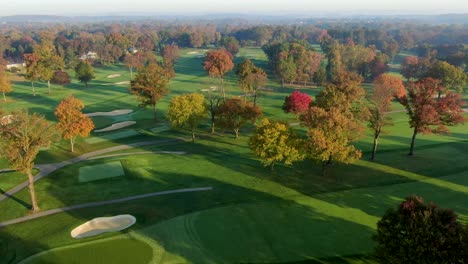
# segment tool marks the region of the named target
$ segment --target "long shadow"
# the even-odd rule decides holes
[[[14,201],[21,205],[28,210],[32,208],[32,205],[28,203],[23,200],[18,198],[13,195],[13,196],[6,193],[6,191],[0,188],[0,194],[8,197]]]

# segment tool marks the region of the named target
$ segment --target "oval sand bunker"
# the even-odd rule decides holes
[[[112,217],[102,217],[96,218],[81,225],[77,227],[71,231],[71,236],[74,238],[82,238],[99,235],[103,233],[120,231],[125,229],[135,224],[136,220],[134,216],[126,214],[127,215],[119,215]]]

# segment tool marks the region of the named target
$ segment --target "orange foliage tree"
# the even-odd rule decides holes
[[[394,97],[401,97],[405,95],[406,91],[403,82],[400,77],[389,74],[382,74],[374,80],[374,87],[372,95],[370,97],[370,104],[369,111],[370,109],[369,128],[373,129],[374,139],[371,160],[375,159],[378,144],[378,140],[383,131],[383,126],[391,124],[391,119],[388,115],[388,112],[392,110],[391,106],[391,102]]]
[[[77,136],[85,137],[89,136],[90,132],[95,128],[94,124],[90,118],[82,113],[84,106],[83,102],[71,95],[70,96],[61,101],[61,103],[56,107],[55,114],[58,119],[57,129],[62,133],[63,138],[70,139],[71,148],[71,152],[74,152],[74,147],[75,141]]]
[[[429,78],[425,78],[416,82],[410,82],[407,89],[409,93],[398,98],[399,102],[406,108],[409,119],[410,127],[413,128],[413,134],[411,142],[409,155],[413,156],[416,136],[420,133],[427,134],[438,134],[449,133],[447,126],[451,126],[465,122],[463,107],[464,102],[460,94],[449,92],[438,101],[437,96],[439,89],[439,80]]]
[[[217,122],[220,127],[224,129],[230,129],[234,130],[236,139],[239,137],[239,129],[243,126],[250,120],[253,124],[256,119],[262,115],[261,109],[251,103],[246,103],[242,100],[238,98],[226,99],[218,108],[217,111]]]
[[[6,102],[5,92],[6,93],[11,92],[12,90],[12,86],[10,81],[4,70],[3,66],[0,66],[0,92],[2,93],[4,102]]]
[[[234,68],[233,57],[228,51],[223,49],[217,50],[212,50],[207,53],[205,59],[204,64],[204,68],[208,73],[210,77],[215,78],[221,78],[221,86],[224,100],[225,99],[224,80],[225,75]]]

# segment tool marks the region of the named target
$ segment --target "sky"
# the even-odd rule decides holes
[[[433,14],[456,13],[468,13],[468,0],[462,0],[189,0],[67,0],[7,0],[2,3],[0,9],[0,16],[28,14],[53,15],[105,15],[117,13],[122,14],[129,13],[174,13],[183,14],[218,13],[270,13],[279,14],[283,13],[318,14],[322,12],[329,14],[344,14],[348,13],[359,14],[370,14],[374,13],[381,14]]]

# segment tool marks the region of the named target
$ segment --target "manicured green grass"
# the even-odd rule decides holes
[[[452,127],[450,136],[417,135],[415,157],[407,156],[411,134],[406,113],[391,113],[394,125],[386,128],[387,133],[381,136],[376,162],[368,161],[373,139],[369,130],[360,141],[353,143],[363,151],[363,159],[350,165],[337,164],[323,177],[319,165],[308,160],[291,166],[279,166],[272,172],[262,166],[249,150],[247,142],[253,127],[249,125],[241,131],[241,139],[235,140],[230,130],[223,135],[208,135],[208,125],[202,126],[197,133],[203,138],[194,144],[183,142],[128,149],[113,153],[128,153],[142,151],[185,151],[187,155],[156,154],[132,155],[86,161],[66,167],[37,182],[36,191],[41,209],[45,210],[83,203],[107,200],[145,193],[183,188],[213,186],[213,191],[169,195],[61,213],[0,229],[0,236],[11,242],[9,247],[16,252],[17,261],[46,250],[108,238],[116,234],[105,234],[99,237],[73,240],[69,233],[75,226],[96,217],[128,213],[137,217],[137,224],[130,229],[129,235],[146,237],[145,241],[158,251],[161,262],[180,263],[296,262],[303,260],[319,263],[375,263],[367,256],[372,252],[374,244],[370,238],[375,231],[376,223],[388,207],[394,207],[406,196],[415,193],[444,207],[453,208],[464,222],[468,222],[468,176],[468,131],[466,126]],[[29,105],[53,119],[53,106],[69,92],[77,93],[87,106],[86,112],[134,108],[134,113],[118,117],[96,119],[100,127],[118,121],[137,120],[134,130],[94,134],[88,139],[79,139],[76,154],[69,153],[67,142],[54,144],[48,151],[41,151],[37,163],[52,163],[94,150],[126,143],[188,136],[188,132],[170,129],[166,130],[165,110],[172,96],[189,92],[198,92],[219,82],[208,78],[201,65],[199,54],[187,54],[191,49],[181,52],[182,56],[176,65],[177,76],[171,81],[171,93],[157,105],[158,123],[154,123],[152,110],[138,109],[134,97],[128,93],[125,85],[111,86],[100,85],[128,80],[128,70],[121,65],[97,68],[98,77],[89,88],[76,84],[60,91],[57,87],[51,97],[45,94],[46,90],[36,97],[29,96],[29,84],[14,83],[21,89],[14,96],[20,105],[26,100]],[[296,89],[287,87],[283,88],[274,80],[266,85],[274,90],[259,99],[265,117],[297,122],[293,115],[285,114],[281,109],[284,97]],[[120,161],[126,177],[106,179],[80,184],[78,175],[81,168]],[[28,190],[23,190],[12,199],[0,202],[0,221],[27,215],[29,198]],[[242,48],[236,61],[249,57],[259,66],[266,67],[265,56],[259,48]],[[235,76],[231,73],[226,78],[226,89],[230,95],[242,95],[236,84]],[[315,96],[321,89],[300,89]],[[121,72],[122,77],[109,79],[105,76]],[[296,126],[296,130],[304,135],[306,129]],[[400,104],[393,102],[394,110],[402,109]],[[365,87],[369,92],[373,87],[366,83]]]
[[[120,263],[125,264],[129,263],[142,264],[150,263],[153,257],[153,250],[149,245],[142,241],[130,238],[120,238],[118,239],[113,239],[100,242],[101,241],[70,247],[60,248],[45,252],[21,262],[23,264],[44,264],[79,263],[95,264],[106,263]]]
[[[84,183],[89,182],[105,179],[125,176],[125,172],[123,170],[122,165],[120,161],[113,161],[115,162],[110,162],[89,166],[79,167],[79,174],[78,179],[80,183]]]

